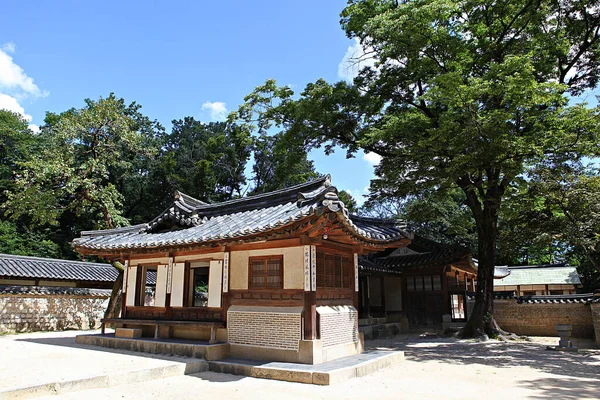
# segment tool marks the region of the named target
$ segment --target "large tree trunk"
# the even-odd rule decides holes
[[[476,223],[478,235],[478,260],[477,287],[474,306],[467,323],[459,333],[459,337],[468,338],[479,337],[486,334],[492,338],[502,332],[493,317],[493,293],[496,245],[498,233],[498,212],[502,195],[504,191],[503,187],[497,186],[490,188],[484,196],[485,200],[481,200],[471,185],[461,186],[467,196],[466,203],[471,209]]]
[[[111,296],[105,313],[104,318],[115,318],[119,317],[121,308],[122,296],[122,287],[124,275],[124,266],[120,262],[116,262],[112,264],[118,270],[118,275],[113,285]]]
[[[493,317],[493,293],[495,261],[495,253],[497,233],[495,221],[490,221],[489,216],[480,223],[478,223],[478,257],[477,289],[475,297],[475,303],[468,322],[464,328],[460,331],[460,337],[478,337],[486,334],[493,337],[499,333],[499,329]]]

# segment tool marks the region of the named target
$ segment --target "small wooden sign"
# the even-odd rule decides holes
[[[222,281],[223,287],[223,293],[227,293],[228,291],[228,283],[229,263],[229,252],[224,252],[223,269],[223,283]]]

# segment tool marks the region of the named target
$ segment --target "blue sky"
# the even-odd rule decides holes
[[[143,106],[143,112],[169,128],[171,120],[191,116],[205,121],[218,120],[228,111],[234,110],[255,87],[270,77],[299,91],[309,82],[322,78],[331,81],[347,78],[353,73],[344,66],[344,57],[356,51],[355,43],[347,38],[339,25],[339,14],[346,2],[342,0],[307,0],[300,2],[254,0],[250,2],[109,1],[97,2],[57,1],[9,2],[3,5],[0,20],[0,107],[19,112],[29,118],[32,125],[41,125],[46,111],[60,112],[72,107],[82,107],[84,98],[97,98],[113,92],[129,101],[135,101]],[[328,158],[319,150],[310,154],[319,172],[332,174],[334,185],[360,198],[372,177],[375,158],[358,154],[355,159],[346,160],[343,150]]]

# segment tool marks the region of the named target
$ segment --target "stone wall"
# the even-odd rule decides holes
[[[600,302],[596,302],[589,305],[591,306],[592,318],[594,326],[596,343],[599,347],[600,345]]]
[[[507,331],[521,335],[540,336],[557,336],[554,324],[571,324],[573,328],[572,333],[572,337],[587,338],[594,338],[594,329],[590,304],[580,303],[525,303],[519,304],[515,299],[510,300],[494,300],[494,316],[500,327]]]
[[[228,311],[227,325],[228,337],[228,342],[232,344],[256,346],[275,349],[298,350],[301,338],[302,320],[302,307],[265,307],[231,306]]]
[[[31,291],[31,293],[0,293],[0,333],[17,332],[50,331],[55,331],[77,329],[95,329],[100,327],[100,321],[106,309],[110,295],[110,290],[89,290],[87,294],[85,289],[71,289],[75,291],[79,290],[80,295],[75,295],[65,290],[59,290],[48,293]]]
[[[319,315],[320,337],[323,347],[333,346],[343,344],[358,342],[358,311],[352,306],[323,306],[316,309]]]

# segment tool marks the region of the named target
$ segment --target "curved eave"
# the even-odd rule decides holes
[[[226,235],[217,235],[196,240],[185,240],[173,243],[167,241],[155,242],[151,241],[134,246],[102,245],[98,246],[82,244],[80,239],[73,242],[73,246],[78,252],[89,255],[111,253],[121,253],[127,251],[145,251],[152,250],[158,252],[164,250],[174,250],[204,247],[214,247],[236,243],[250,242],[272,238],[284,234],[287,238],[295,236],[293,232],[285,233],[286,230],[292,229],[300,225],[307,224],[312,220],[316,220],[322,216],[323,212],[319,210],[314,210],[310,213],[281,224],[273,224],[262,226],[249,232],[238,232]],[[405,233],[399,231],[398,236],[386,235],[372,235],[357,227],[341,211],[333,212],[345,228],[345,232],[356,244],[368,246],[392,246],[400,244],[409,240]]]

